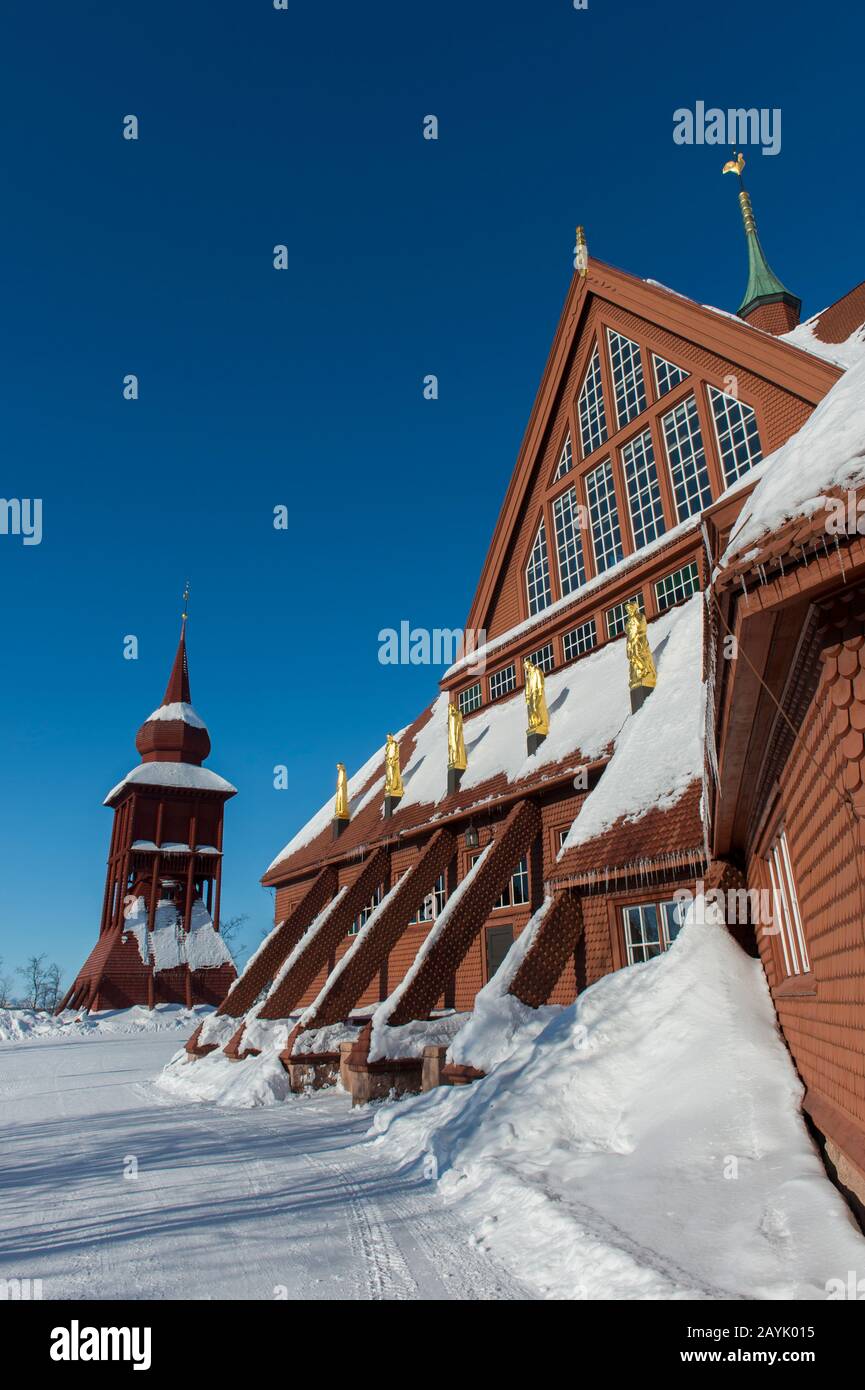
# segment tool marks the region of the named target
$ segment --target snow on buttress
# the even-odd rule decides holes
[[[548,896],[516,939],[496,972],[475,998],[473,1012],[451,1041],[446,1060],[458,1064],[470,1065],[487,1073],[510,1056],[516,1046],[538,1035],[556,1015],[562,1012],[563,1006],[549,1004],[533,1009],[508,992],[554,900]]]
[[[268,867],[267,873],[281,861],[288,858],[313,840],[330,825],[334,810],[334,797],[332,796],[319,810],[294,836],[283,848]],[[384,754],[384,746],[381,746],[348,781],[349,808],[352,815],[356,814],[362,804],[366,804],[369,796],[364,796],[362,802],[357,800],[364,786],[379,766],[383,766]],[[383,787],[383,776],[380,783]]]
[[[843,375],[818,405],[801,429],[764,461],[759,482],[744,507],[731,533],[727,549],[720,563],[721,570],[734,557],[756,547],[761,538],[795,517],[807,517],[823,510],[826,504],[826,491],[833,488],[859,488],[865,484],[865,358],[863,354]]]
[[[699,902],[670,950],[650,962],[622,969],[598,981],[483,1079],[466,1088],[443,1088],[381,1108],[376,1115],[377,1142],[416,1164],[437,1160],[441,1192],[474,1227],[475,1241],[549,1299],[822,1299],[829,1279],[863,1266],[865,1245],[847,1207],[828,1179],[799,1113],[802,1089],[779,1033],[761,964],[743,953],[709,907]]]
[[[635,822],[653,808],[670,809],[695,780],[701,779],[703,770],[704,692],[701,680],[703,595],[698,593],[670,614],[671,621],[662,636],[662,620],[650,625],[648,631],[656,663],[659,683],[639,710],[627,719],[610,761],[574,821],[557,857],[605,832],[621,818]],[[627,693],[627,681],[620,671],[620,682]]]

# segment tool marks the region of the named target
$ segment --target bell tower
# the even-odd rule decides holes
[[[178,648],[163,700],[138,730],[135,743],[141,760],[104,799],[114,812],[98,941],[57,1010],[69,1007],[94,1010],[163,1003],[220,1004],[237,972],[219,932],[224,804],[237,791],[229,782],[202,765],[212,748],[207,728],[192,706],[186,646],[186,590]]]

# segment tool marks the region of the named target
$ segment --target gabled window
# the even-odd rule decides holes
[[[625,600],[606,611],[605,618],[608,638],[612,639],[625,631],[627,617],[625,608],[628,603],[636,602],[641,612],[645,613],[645,607],[642,592],[640,592]]]
[[[725,479],[728,487],[763,458],[755,414],[753,408],[709,385],[708,389]]]
[[[581,531],[575,489],[571,487],[553,502],[553,514],[556,537],[557,556],[561,595],[565,596],[585,584],[585,572]]]
[[[783,956],[784,968],[787,976],[804,974],[810,971],[810,962],[805,940],[797,892],[792,870],[786,833],[782,830],[770,850],[766,860],[773,891],[773,926],[780,940]]]
[[[664,533],[666,529],[651,431],[647,429],[623,447],[621,451],[628,496],[635,550],[641,548]]]
[[[646,408],[646,395],[639,344],[608,328],[608,339],[610,360],[615,393],[617,422],[620,430]]]
[[[513,691],[516,686],[516,678],[515,667],[513,663],[492,674],[489,681],[490,699],[494,700]]]
[[[696,562],[691,562],[686,566],[662,578],[655,583],[655,591],[658,610],[661,612],[688,598],[699,589],[699,574]]]
[[[578,405],[580,424],[582,454],[584,458],[605,442],[607,435],[599,351],[596,344],[593,352],[579,396]]]
[[[677,365],[658,355],[653,353],[653,363],[657,393],[659,398],[673,389],[688,377],[689,373]]]
[[[551,592],[546,533],[543,519],[539,527],[526,570],[526,582],[529,612],[533,615],[545,609],[551,601]]]
[[[661,418],[679,522],[701,511],[711,503],[711,486],[695,397],[691,394],[671,411]]]
[[[584,477],[589,509],[596,569],[599,575],[623,558],[623,551],[611,461],[608,459]]]
[[[533,664],[541,669],[544,673],[548,673],[553,670],[555,664],[553,646],[552,642],[549,642],[540,649],[530,654],[529,659]]]
[[[684,913],[680,905],[672,899],[658,903],[648,903],[629,906],[622,909],[628,964],[643,962],[657,956],[671,945],[681,929]]]
[[[597,634],[595,620],[591,619],[564,635],[563,642],[564,657],[567,662],[593,649],[597,643]]]
[[[568,433],[559,460],[554,480],[557,481],[571,471],[572,465],[572,449],[570,432]]]
[[[480,682],[476,682],[471,686],[459,692],[457,698],[458,708],[463,715],[470,713],[482,706],[482,691]]]

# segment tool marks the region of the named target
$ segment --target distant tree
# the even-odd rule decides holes
[[[220,923],[220,933],[233,958],[237,959],[246,949],[246,943],[239,939],[243,928],[248,919],[248,914],[240,914]]]
[[[46,954],[28,957],[26,965],[18,968],[17,972],[24,980],[25,993],[22,1002],[25,1007],[36,1009],[40,1007],[39,999],[44,990],[46,979]]]
[[[60,997],[61,988],[62,972],[56,962],[52,962],[46,972],[43,994],[43,1000],[41,1007],[52,1013],[56,1007]]]
[[[46,964],[47,956],[43,954],[28,958],[26,965],[18,968],[17,972],[25,981],[25,996],[23,1006],[38,1010],[53,1010],[57,1003],[59,997],[62,972],[56,963]]]
[[[7,1006],[11,1003],[10,996],[12,985],[12,978],[2,972],[3,962],[2,957],[0,957],[0,1006]]]

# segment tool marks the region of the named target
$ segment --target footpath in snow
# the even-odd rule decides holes
[[[332,1090],[270,1109],[234,1111],[169,1098],[152,1084],[201,1015],[167,1007],[148,1020],[134,1010],[102,1015],[79,1025],[13,1012],[15,1041],[0,1042],[0,1279],[41,1279],[44,1299],[512,1300],[535,1296],[476,1245],[458,1215],[447,1208],[428,1176],[407,1173],[367,1140],[371,1115],[350,1110],[347,1097]],[[1,1024],[7,1037],[14,1029],[4,1014]]]

